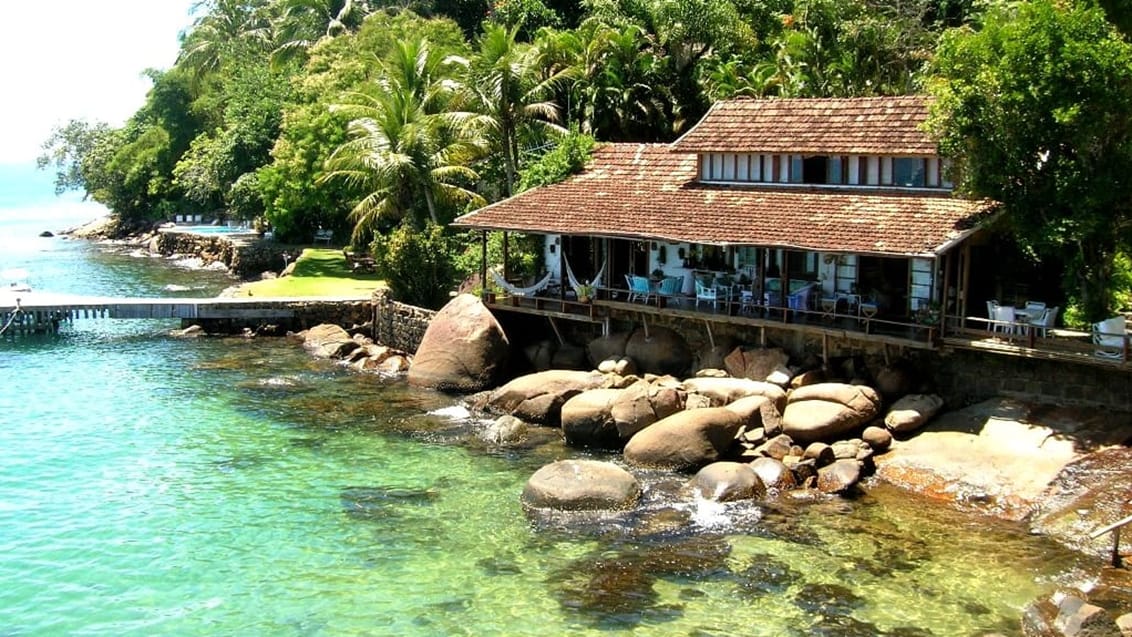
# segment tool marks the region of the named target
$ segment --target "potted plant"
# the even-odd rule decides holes
[[[661,280],[664,276],[664,271],[660,268],[655,268],[651,273],[651,277],[655,280]]]
[[[594,286],[586,284],[582,284],[577,289],[578,301],[582,303],[590,303],[593,297],[594,291]]]

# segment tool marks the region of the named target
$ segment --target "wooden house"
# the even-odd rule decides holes
[[[740,99],[716,103],[696,126],[673,144],[608,144],[598,147],[587,170],[560,183],[534,189],[460,217],[454,224],[470,229],[543,235],[549,280],[562,283],[553,294],[559,301],[570,301],[569,274],[584,282],[597,275],[598,296],[590,317],[634,303],[663,312],[707,316],[709,320],[761,322],[827,329],[833,323],[841,333],[889,333],[895,338],[923,342],[933,339],[915,328],[938,319],[939,309],[960,317],[967,314],[965,291],[969,274],[963,246],[995,214],[996,202],[955,197],[947,163],[924,128],[930,98],[906,96],[833,99]],[[649,279],[643,295],[631,293],[634,280]],[[541,312],[567,314],[565,305],[544,305]]]

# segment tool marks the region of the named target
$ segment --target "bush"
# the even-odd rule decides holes
[[[430,308],[438,308],[448,301],[450,290],[454,290],[458,275],[452,256],[456,248],[454,239],[447,234],[443,228],[430,222],[423,230],[416,230],[409,224],[403,224],[387,235],[380,235],[373,241],[372,248],[377,273],[388,282],[395,298],[403,302]]]

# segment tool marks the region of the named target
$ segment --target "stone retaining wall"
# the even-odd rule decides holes
[[[918,357],[918,365],[931,373],[931,380],[949,405],[962,406],[996,396],[1005,396],[1036,400],[1064,405],[1084,405],[1105,407],[1122,411],[1132,411],[1132,373],[1122,369],[1084,364],[1076,364],[957,350],[945,353],[925,352]]]
[[[374,339],[377,343],[412,353],[416,351],[436,311],[426,309],[392,300],[389,289],[382,287],[374,291],[373,300]]]
[[[290,332],[298,332],[325,323],[338,325],[348,330],[359,330],[368,335],[372,333],[373,305],[370,301],[354,301],[350,302],[309,300],[311,301],[297,301],[287,306],[295,313],[292,317],[263,319],[187,319],[181,322],[183,327],[195,324],[201,326],[209,334],[239,334],[249,330],[257,334],[282,336]]]
[[[151,252],[166,256],[181,255],[200,259],[204,265],[220,262],[224,264],[232,274],[242,279],[256,278],[264,272],[281,272],[294,257],[295,247],[273,242],[244,237],[234,238],[221,235],[206,236],[184,232],[159,232],[150,242],[149,248]]]
[[[1110,367],[1040,360],[969,351],[939,351],[889,346],[857,340],[844,342],[830,337],[828,354],[831,359],[859,357],[874,374],[888,362],[903,358],[911,361],[933,391],[941,396],[952,409],[998,396],[1006,396],[1064,405],[1085,405],[1106,407],[1123,411],[1132,411],[1132,372]],[[766,346],[782,348],[791,354],[793,363],[804,362],[808,365],[821,365],[822,337],[768,326],[765,331]],[[702,321],[694,321],[673,317],[650,317],[648,324],[673,328],[685,338],[694,352],[705,352],[710,346],[707,329]],[[759,329],[713,323],[711,333],[717,346],[729,342],[751,346],[759,346]],[[615,320],[613,330],[626,329],[630,323]]]

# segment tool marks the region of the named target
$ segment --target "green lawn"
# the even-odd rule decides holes
[[[292,275],[275,279],[247,283],[240,286],[237,296],[274,297],[369,297],[375,288],[385,284],[376,274],[352,273],[347,266],[343,251],[336,249],[306,248],[297,261]]]

